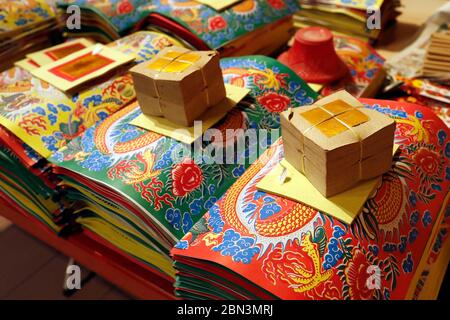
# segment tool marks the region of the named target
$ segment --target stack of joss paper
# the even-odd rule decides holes
[[[332,0],[321,0],[317,1],[307,0],[300,0],[302,8],[294,17],[294,23],[297,28],[302,28],[306,26],[322,26],[330,29],[337,34],[342,34],[356,37],[368,42],[374,42],[378,40],[395,21],[399,13],[396,9],[401,5],[399,0],[354,1]],[[374,27],[367,26],[372,24]],[[377,19],[377,21],[371,19]]]
[[[291,109],[281,114],[281,127],[286,161],[296,170],[305,176],[318,191],[327,198],[345,191],[362,181],[382,175],[391,167],[395,126],[394,120],[376,111],[364,108],[361,103],[345,91],[341,91],[324,98],[307,107],[300,109]]]
[[[2,73],[0,91],[0,139],[1,159],[0,172],[2,176],[0,197],[3,204],[9,208],[13,206],[16,211],[37,218],[53,231],[60,232],[63,227],[71,226],[75,217],[71,214],[74,201],[64,196],[64,187],[59,185],[59,179],[55,176],[52,164],[47,160],[50,156],[72,139],[80,135],[88,128],[129,103],[135,98],[130,75],[121,73],[113,76],[99,85],[95,85],[70,96],[50,84],[33,76],[19,67],[15,67]],[[179,43],[169,37],[149,32],[142,32],[112,43],[108,47],[137,58],[137,62],[147,59],[164,46]],[[50,52],[60,50],[60,46],[46,50]]]
[[[260,56],[221,60],[221,67],[227,84],[249,88],[250,94],[223,118],[212,125],[224,135],[213,140],[200,140],[199,157],[193,146],[133,124],[142,114],[140,106],[136,103],[126,106],[89,129],[52,155],[51,159],[67,193],[66,197],[84,204],[75,210],[77,220],[84,228],[153,270],[165,281],[174,282],[175,272],[169,254],[170,250],[216,202],[257,157],[258,145],[264,150],[279,134],[279,112],[287,108],[290,103],[311,104],[317,95],[299,78],[291,70],[272,59]],[[247,142],[242,143],[240,148],[234,148],[238,138],[225,136],[226,129],[261,129],[275,129],[275,138],[270,135],[260,135],[258,130],[254,131],[259,139],[256,145],[249,146]],[[223,150],[222,158],[226,153],[225,148],[230,148],[233,155],[231,163],[227,163],[216,154],[222,161],[208,161],[211,150]],[[186,148],[194,152],[186,154]],[[270,79],[270,85],[264,85]]]
[[[221,51],[221,56],[236,56],[250,54],[269,54],[281,47],[288,41],[292,34],[293,28],[292,15],[301,8],[297,0],[264,1],[258,0],[224,1],[163,1],[135,0],[125,1],[113,0],[106,3],[96,3],[83,0],[66,0],[59,2],[59,6],[64,10],[71,4],[80,5],[83,17],[81,30],[64,30],[68,36],[85,36],[94,37],[97,41],[106,42],[119,37],[133,30],[146,28],[152,30],[157,29],[177,38],[195,48],[203,50],[214,49]]]
[[[60,28],[58,20],[56,16],[56,9],[51,1],[47,0],[25,1],[18,1],[0,0],[0,16],[3,16],[0,20],[0,71],[5,70],[13,65],[16,60],[21,58],[26,54],[49,46],[53,43],[57,43],[60,39]]]
[[[283,140],[277,140],[257,161],[253,163],[182,239],[171,252],[177,272],[176,293],[179,297],[190,299],[319,299],[434,299],[438,294],[450,256],[448,234],[449,181],[445,173],[450,164],[449,156],[444,150],[449,143],[449,130],[442,121],[426,108],[417,105],[379,100],[362,100],[365,107],[386,114],[397,122],[395,142],[402,145],[392,162],[392,168],[385,174],[365,204],[360,214],[349,224],[335,217],[335,212],[326,213],[281,195],[261,191],[258,186],[279,164],[283,157]],[[375,279],[370,277],[375,267],[381,278]],[[432,166],[424,163],[424,156],[431,162]],[[272,184],[281,184],[277,178]],[[417,129],[424,134],[416,135]]]

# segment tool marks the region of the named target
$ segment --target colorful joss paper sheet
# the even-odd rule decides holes
[[[296,202],[257,190],[255,184],[283,158],[283,147],[281,139],[276,141],[261,160],[252,164],[176,246],[171,252],[177,269],[176,294],[188,298],[272,298],[295,299],[402,299],[419,297],[426,282],[427,273],[441,252],[448,233],[450,162],[450,132],[446,125],[429,110],[416,105],[388,101],[362,100],[366,106],[387,114],[397,121],[395,140],[401,147],[393,162],[392,169],[383,176],[382,182],[365,205],[362,212],[352,225],[346,225],[327,215]],[[436,294],[438,288],[430,289],[428,297]]]
[[[70,140],[84,132],[87,128],[123,107],[135,98],[131,77],[127,74],[116,75],[102,84],[92,87],[72,96],[65,95],[45,82],[35,78],[17,67],[2,73],[3,82],[0,86],[0,177],[0,195],[3,202],[16,206],[34,216],[56,233],[62,229],[57,225],[59,213],[72,206],[72,201],[62,197],[50,164],[45,159]],[[139,32],[109,45],[127,54],[135,54],[138,62],[146,60],[165,46],[179,43],[171,38],[157,33],[147,32]]]
[[[79,5],[83,10],[93,12],[116,31],[117,35],[122,34],[135,26],[149,14],[156,14],[174,21],[179,24],[179,29],[186,29],[205,43],[211,48],[217,49],[241,36],[261,27],[265,26],[292,14],[300,9],[298,1],[294,0],[244,0],[221,12],[216,11],[210,7],[195,1],[177,0],[172,1],[124,0],[109,0],[98,2],[94,2],[86,0],[70,0],[59,2],[60,7],[65,8],[71,4]],[[95,29],[94,24],[90,26],[85,25],[87,31]]]
[[[188,1],[178,0],[169,2],[162,0],[155,0],[148,8],[152,10],[148,13],[155,13],[171,18],[187,29],[206,43],[211,48],[217,49],[222,47],[226,44],[256,29],[265,26],[283,18],[291,15],[300,10],[299,2],[295,0],[247,0],[241,1],[227,9],[223,11],[218,12],[211,8],[195,1]]]
[[[135,99],[135,94],[130,74],[125,73],[114,76],[99,85],[94,86],[73,95],[68,95],[58,90],[44,81],[33,77],[25,77],[24,80],[14,82],[0,87],[0,124],[31,147],[41,156],[46,158],[63,146],[70,140],[80,134],[85,130]],[[176,40],[158,33],[146,32],[140,32],[107,45],[126,54],[136,55],[136,63],[146,60],[167,45],[176,44],[180,45]]]
[[[42,22],[48,19],[55,17],[55,8],[50,5],[50,1],[43,0],[23,1],[18,1],[0,0],[0,34],[3,33],[12,32],[27,26]]]
[[[224,133],[226,129],[256,129],[259,151],[244,145],[243,149],[230,149],[234,152],[232,164],[211,163],[208,151],[214,143],[219,147],[232,148],[236,143],[235,138],[224,135],[222,140],[200,141],[202,153],[183,156],[174,162],[172,156],[187,145],[144,129],[128,124],[141,113],[139,105],[131,105],[118,111],[73,140],[50,158],[60,176],[67,191],[68,197],[85,200],[86,206],[78,210],[81,216],[78,221],[86,227],[99,233],[130,254],[174,278],[174,271],[168,258],[169,249],[189,231],[203,215],[247,169],[252,159],[274,141],[271,134],[258,136],[261,129],[273,130],[278,135],[279,113],[291,105],[299,106],[312,103],[317,95],[296,75],[289,69],[273,59],[260,56],[250,56],[239,58],[221,60],[225,82],[250,89],[250,95],[214,127]],[[130,250],[139,246],[140,250]]]

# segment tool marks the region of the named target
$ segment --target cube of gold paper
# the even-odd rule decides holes
[[[281,114],[281,133],[283,140],[286,161],[306,176],[310,181],[323,195],[328,197],[342,192],[352,187],[360,181],[373,178],[384,173],[391,167],[395,125],[395,121],[387,116],[375,110],[364,108],[360,102],[344,90],[323,98],[310,106],[287,110]]]
[[[192,51],[179,47],[169,47],[162,50],[150,61],[139,64],[130,70],[133,78],[138,100],[143,113],[153,116],[162,116],[181,126],[191,126],[194,120],[198,119],[208,108],[215,105],[225,98],[226,94],[222,74],[219,63],[219,54],[215,51]]]

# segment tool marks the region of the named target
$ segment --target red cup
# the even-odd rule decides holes
[[[328,29],[321,27],[309,27],[298,30],[295,35],[293,45],[290,49],[279,56],[278,60],[292,69],[305,81],[311,83],[326,84],[345,77],[348,73],[348,68],[345,64],[339,57],[336,52],[334,46],[332,33]]]

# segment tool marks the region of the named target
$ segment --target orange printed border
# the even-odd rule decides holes
[[[46,55],[54,61],[56,61],[65,57],[73,53],[83,49],[87,47],[87,46],[82,43],[78,42],[78,43],[69,44],[69,45],[58,48],[44,52],[45,56]]]
[[[59,77],[71,82],[75,81],[106,66],[115,62],[115,61],[106,57],[102,55],[98,54],[94,57],[104,60],[101,64],[93,68],[88,69],[83,73],[77,76],[72,75],[63,69],[68,66],[86,58],[88,56],[92,55],[92,51],[86,54],[76,58],[76,59],[72,60],[48,70],[51,73]]]

